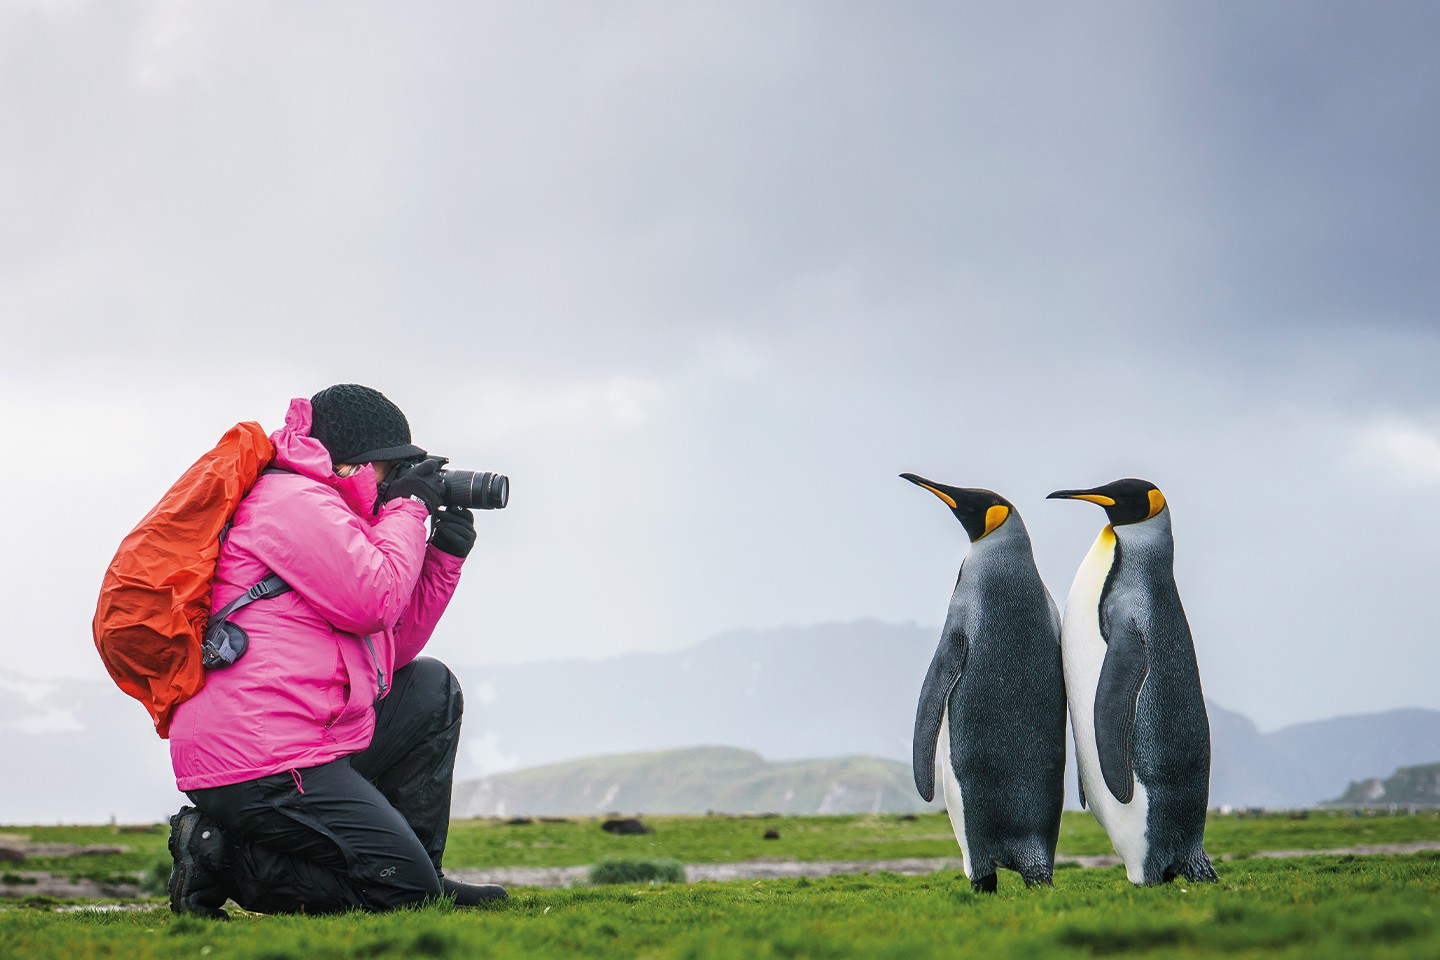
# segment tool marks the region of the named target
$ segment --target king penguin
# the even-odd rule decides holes
[[[927,801],[934,799],[937,756],[946,806],[961,850],[964,871],[976,891],[995,892],[999,867],[1018,871],[1028,885],[1051,883],[1062,809],[1065,760],[1065,697],[1059,640],[1060,616],[1037,571],[1026,527],[1012,504],[992,491],[948,486],[909,473],[900,476],[938,496],[960,520],[971,542],[952,595],[940,641],[920,692],[913,737],[913,772],[918,792]]]
[[[1130,478],[1085,490],[1059,490],[1048,498],[1082,500],[1103,506],[1109,520],[1080,566],[1067,599],[1062,632],[1064,670],[1083,804],[1087,804],[1108,834],[1133,884],[1156,884],[1182,876],[1194,882],[1217,879],[1203,846],[1210,768],[1209,728],[1192,638],[1173,575],[1174,546],[1169,508],[1161,491],[1148,481]]]

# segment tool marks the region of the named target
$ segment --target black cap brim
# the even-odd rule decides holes
[[[399,461],[425,459],[428,455],[426,450],[412,444],[405,444],[369,451],[348,457],[344,462],[359,464],[381,461]]]

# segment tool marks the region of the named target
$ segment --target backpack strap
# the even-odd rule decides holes
[[[238,624],[228,624],[228,618],[240,609],[257,600],[277,596],[294,589],[276,574],[272,572],[255,584],[251,588],[216,612],[207,624],[202,645],[202,664],[207,669],[218,669],[232,665],[243,655],[248,647],[248,637]]]
[[[276,574],[272,572],[255,584],[247,591],[227,604],[210,619],[211,623],[228,619],[233,613],[257,600],[290,592],[293,588]]]

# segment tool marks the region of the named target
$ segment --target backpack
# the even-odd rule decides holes
[[[227,431],[214,448],[199,458],[175,483],[121,543],[104,576],[92,628],[98,653],[119,689],[140,701],[151,714],[158,736],[167,739],[173,710],[203,687],[206,668],[229,666],[245,651],[245,633],[226,619],[231,613],[253,600],[289,591],[289,587],[273,573],[210,618],[211,587],[221,544],[235,510],[274,455],[273,445],[258,423],[244,421]]]

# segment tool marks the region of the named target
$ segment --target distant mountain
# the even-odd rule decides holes
[[[1325,805],[1349,807],[1440,807],[1440,763],[1399,768],[1391,777],[1384,779],[1372,778],[1351,783],[1341,796]]]
[[[1317,775],[1307,786],[1309,795],[1317,799],[1336,796],[1350,781],[1385,776],[1401,767],[1440,762],[1440,711],[1419,709],[1399,709],[1374,714],[1346,716],[1294,725],[1268,734],[1267,741]]]
[[[1326,793],[1321,783],[1328,779],[1275,744],[1270,735],[1262,734],[1247,717],[1206,700],[1211,732],[1212,760],[1210,798],[1211,806],[1286,808],[1311,805]]]
[[[865,621],[820,627],[733,631],[676,652],[627,655],[608,659],[470,667],[452,664],[464,687],[471,775],[593,756],[721,744],[755,751],[772,760],[864,755],[909,761],[916,698],[936,645],[937,629]]]
[[[457,817],[487,817],[598,814],[606,812],[682,813],[721,812],[829,813],[908,812],[943,809],[941,802],[925,804],[915,792],[909,762],[869,757],[769,762],[753,751],[712,747],[589,758],[504,773],[456,783],[454,812]],[[1214,756],[1211,785],[1211,806],[1288,808],[1314,806],[1315,784],[1333,779],[1334,772],[1319,768],[1315,757],[1293,757],[1244,717],[1210,703],[1209,708]],[[1440,764],[1404,768],[1388,780],[1370,779],[1353,784],[1333,805],[1440,805]],[[1397,711],[1398,718],[1385,715],[1342,718],[1335,728],[1343,734],[1348,729],[1347,718],[1363,729],[1386,719],[1402,730],[1427,717],[1425,711]],[[1067,807],[1079,807],[1072,782]]]
[[[938,637],[939,628],[860,621],[854,623],[727,633],[680,651],[596,660],[456,668],[467,692],[465,778],[589,757],[721,744],[755,752],[772,761],[863,755],[909,764],[915,702]],[[1262,734],[1246,716],[1207,701],[1212,731],[1211,803],[1215,806],[1300,807],[1338,796],[1352,780],[1385,775],[1399,766],[1440,761],[1440,710],[1406,709],[1306,723]],[[1068,806],[1078,806],[1073,755],[1066,776]]]
[[[502,817],[520,814],[535,816],[651,812],[698,814],[713,811],[792,814],[827,814],[942,810],[941,804],[925,804],[915,791],[909,765],[870,757],[848,757],[824,760],[768,762],[755,752],[719,747],[696,748],[595,758],[500,774],[456,785],[453,812],[455,817]]]
[[[683,650],[597,660],[482,666],[452,663],[466,693],[466,708],[458,776],[462,780],[598,756],[651,752],[720,744],[761,755],[772,762],[867,756],[908,765],[916,699],[940,630],[936,628],[865,622],[727,633]],[[145,710],[106,681],[31,682],[7,673],[0,676],[0,824],[161,820],[183,803],[170,775],[167,743],[156,738]],[[1351,782],[1386,776],[1400,767],[1440,762],[1440,710],[1408,709],[1312,722],[1262,735],[1245,716],[1209,703],[1213,748],[1211,802],[1217,806],[1307,806],[1340,796]],[[1070,806],[1077,805],[1073,757],[1066,778]]]

